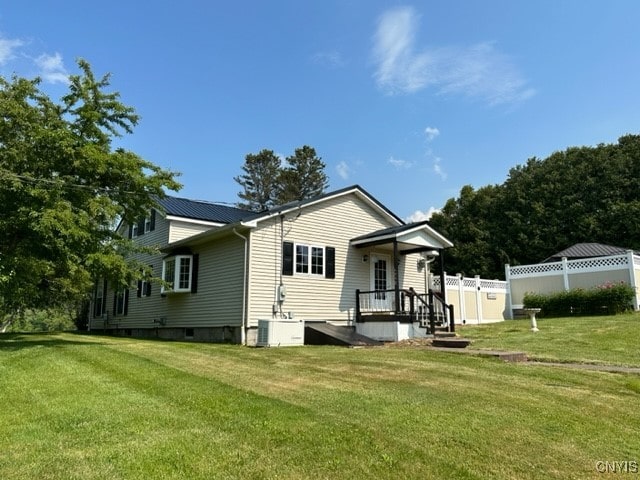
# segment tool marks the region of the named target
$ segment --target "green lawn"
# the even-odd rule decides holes
[[[620,365],[640,367],[640,313],[631,313],[623,315],[570,318],[537,319],[539,332],[530,332],[530,320],[516,320],[487,325],[459,327],[457,330],[460,335],[473,340],[472,348],[487,349],[515,350],[528,352],[530,359],[554,361]]]
[[[429,351],[422,347],[350,349],[337,347],[302,347],[259,349],[237,346],[137,340],[67,334],[31,335],[0,335],[0,452],[0,479],[132,479],[301,478],[532,479],[571,479],[602,478],[595,462],[640,461],[640,450],[640,380],[638,376],[505,363],[492,359]]]

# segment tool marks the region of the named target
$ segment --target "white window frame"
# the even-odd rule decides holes
[[[144,222],[144,233],[146,234],[150,232],[151,232],[151,217],[145,217]]]
[[[175,255],[164,259],[163,260],[162,279],[166,282],[171,283],[171,288],[163,285],[161,289],[161,293],[184,293],[191,292],[193,277],[193,255]],[[175,286],[180,284],[183,260],[189,260],[188,275],[188,281],[186,286],[178,287]],[[172,271],[167,271],[168,265],[172,262],[174,262],[172,269]]]
[[[324,246],[296,243],[294,246],[294,250],[293,254],[294,258],[294,265],[293,267],[294,275],[301,276],[324,277],[326,270],[326,251]],[[322,258],[321,272],[313,272],[313,263],[312,261],[314,249],[321,250]],[[298,269],[299,265],[301,266],[298,261],[298,247],[307,248],[306,262],[303,266],[306,266],[306,272],[299,272]]]
[[[139,224],[136,223],[132,224],[131,233],[131,238],[137,238],[138,236],[138,225]]]
[[[104,302],[106,301],[104,289],[104,283],[103,279],[99,279],[96,285],[96,289],[94,299],[94,309],[93,313],[95,317],[101,316],[104,309]],[[98,306],[98,301],[99,303],[99,309]]]

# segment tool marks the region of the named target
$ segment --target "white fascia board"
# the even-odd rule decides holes
[[[350,242],[352,246],[357,246],[363,244],[369,243],[373,241],[377,242],[387,240],[392,241],[396,238],[396,234],[386,234],[388,235],[367,238]]]
[[[238,225],[251,229],[252,227],[243,223],[238,222],[230,224],[224,224],[220,229],[208,230],[195,235],[184,238],[168,244],[160,250],[165,251],[182,246],[189,245],[197,245],[205,243],[211,239],[233,233],[234,228],[238,228]]]
[[[448,248],[453,247],[453,243],[447,239],[428,225],[422,225],[414,228],[400,233],[397,237],[399,241],[403,241],[402,239],[412,236],[416,233],[426,230],[426,233],[434,239],[440,244],[440,248]]]
[[[164,217],[168,220],[171,220],[201,225],[222,227],[228,224],[225,223],[208,221],[195,219],[190,218],[171,215],[167,215]]]

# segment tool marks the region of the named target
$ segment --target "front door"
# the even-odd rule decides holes
[[[390,257],[385,255],[376,254],[371,256],[371,288],[374,292],[371,299],[373,308],[379,311],[393,311],[392,304],[393,295],[387,291],[390,287],[389,277]]]

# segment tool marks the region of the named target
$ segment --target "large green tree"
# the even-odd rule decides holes
[[[156,199],[163,196],[165,188],[175,190],[181,187],[175,180],[176,174],[162,169],[132,152],[112,145],[114,138],[131,132],[139,119],[133,108],[121,104],[118,93],[108,92],[109,74],[96,79],[87,61],[79,60],[81,74],[70,76],[68,91],[59,101],[54,101],[40,89],[40,81],[16,77],[10,79],[0,78],[0,250],[0,324],[26,308],[51,308],[85,298],[96,278],[103,277],[123,286],[133,281],[140,271],[139,266],[125,259],[125,255],[135,249],[132,242],[118,234],[114,227],[119,220],[133,222],[156,205]]]
[[[627,135],[620,138],[616,144],[603,144],[592,147],[572,147],[554,153],[545,159],[531,158],[525,164],[512,167],[504,184],[480,188],[476,191],[467,186],[462,189],[458,198],[449,200],[441,212],[433,216],[431,222],[454,242],[455,246],[448,254],[447,270],[493,277],[503,277],[505,262],[513,265],[536,263],[567,247],[579,242],[596,242],[640,250],[640,223],[636,219],[640,217],[640,135]]]
[[[244,208],[254,211],[262,211],[289,202],[302,200],[320,195],[328,188],[328,178],[324,171],[326,166],[317,155],[315,149],[306,145],[295,150],[294,154],[286,158],[283,162],[272,150],[264,149],[257,154],[247,154],[242,168],[243,174],[233,178],[243,189],[238,194],[241,200],[238,204],[239,208]]]
[[[239,207],[254,211],[261,211],[269,209],[277,203],[278,182],[281,169],[281,162],[277,155],[271,150],[265,149],[256,154],[247,154],[242,169],[244,173],[233,179],[242,187],[242,191],[237,194],[243,200],[237,203]]]
[[[323,193],[328,186],[328,178],[324,171],[326,166],[319,156],[318,157],[314,148],[305,145],[305,146],[295,149],[294,155],[287,157],[286,161],[287,166],[282,169],[279,176],[277,198],[281,204],[315,197]]]

